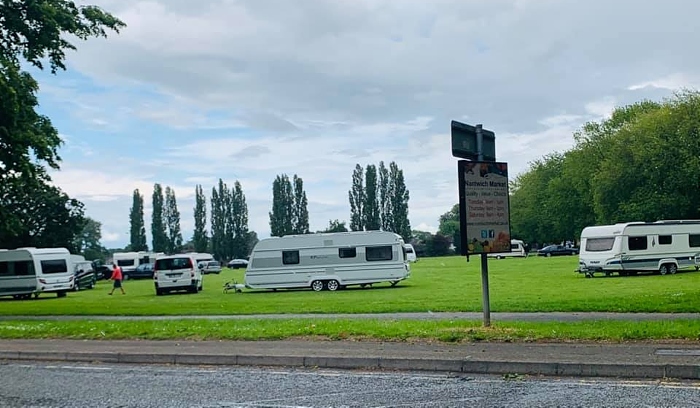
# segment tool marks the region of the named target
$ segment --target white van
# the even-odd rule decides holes
[[[405,244],[404,246],[406,253],[406,260],[409,262],[417,262],[417,256],[414,247],[410,244]]]
[[[511,242],[511,250],[508,252],[490,253],[486,256],[493,258],[499,259],[503,259],[507,257],[527,257],[528,255],[527,250],[526,252],[525,244],[522,240],[512,239]]]
[[[315,291],[327,290],[334,291],[350,285],[359,285],[363,287],[375,283],[388,282],[393,286],[410,276],[410,267],[406,259],[406,251],[402,237],[394,233],[381,231],[360,231],[354,232],[324,233],[275,237],[260,240],[253,249],[245,275],[245,284],[248,289],[272,289],[311,288]]]
[[[138,266],[142,264],[154,263],[158,256],[163,256],[165,253],[160,253],[144,251],[137,252],[118,252],[113,254],[113,263],[117,264],[122,269],[123,279],[128,280],[131,272],[135,271]]]
[[[41,248],[28,247],[11,250],[0,250],[0,296],[12,296],[18,299],[29,299],[33,294],[36,298],[41,293],[55,292],[58,297],[65,297],[68,290],[73,290],[75,283],[75,276],[73,271],[70,252],[65,248]]]
[[[153,276],[156,293],[158,295],[162,295],[168,292],[185,290],[191,293],[196,293],[203,289],[202,275],[197,265],[196,257],[191,254],[178,254],[180,255],[161,256],[156,259],[154,267],[154,272]]]

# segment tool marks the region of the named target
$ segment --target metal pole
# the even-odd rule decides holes
[[[487,254],[483,253],[481,255],[481,265],[482,287],[482,297],[483,319],[483,327],[490,327],[490,304],[489,291],[488,268],[488,261]],[[478,161],[483,161],[483,143],[482,124],[477,124],[476,127],[477,155]]]

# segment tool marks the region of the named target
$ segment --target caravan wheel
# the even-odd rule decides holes
[[[667,274],[669,270],[668,265],[664,265],[666,264],[662,265],[661,265],[659,269],[659,273],[662,275],[666,275]]]
[[[322,291],[324,287],[324,286],[323,282],[319,280],[316,280],[311,283],[311,288],[315,291]]]
[[[329,280],[326,285],[328,290],[331,291],[336,291],[339,287],[340,286],[338,281],[334,280]]]
[[[671,274],[675,274],[677,271],[678,270],[676,265],[674,264],[670,264],[669,267],[669,273]]]

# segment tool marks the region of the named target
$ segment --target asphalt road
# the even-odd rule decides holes
[[[250,319],[363,319],[416,320],[482,320],[483,314],[479,312],[417,312],[415,313],[373,313],[351,314],[260,314],[238,315],[193,315],[147,316],[117,316],[95,315],[51,315],[47,316],[29,315],[16,315],[0,316],[0,321],[8,320],[152,320],[213,319],[229,320]],[[693,320],[700,319],[700,313],[623,313],[601,312],[547,312],[523,313],[495,312],[491,314],[491,321],[517,321],[544,322],[551,321],[570,322],[600,320],[640,321],[657,321],[683,319]]]
[[[382,373],[346,371],[248,368],[176,367],[161,366],[26,364],[6,363],[0,365],[0,406],[9,408],[20,407],[231,407],[468,407],[589,407],[594,406],[617,407],[700,407],[700,383],[668,383],[631,381],[516,378],[485,376],[454,376],[399,373]]]

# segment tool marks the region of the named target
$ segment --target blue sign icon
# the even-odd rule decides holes
[[[488,238],[488,235],[489,231],[487,230],[481,230],[481,238],[484,239]]]

